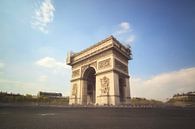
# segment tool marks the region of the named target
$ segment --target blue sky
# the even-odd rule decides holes
[[[0,70],[0,90],[5,91],[24,94],[28,93],[36,95],[39,90],[58,92],[62,92],[64,96],[69,95],[70,89],[70,67],[64,65],[65,61],[66,53],[70,50],[77,52],[98,42],[113,34],[120,42],[131,45],[133,55],[133,59],[129,63],[131,82],[131,92],[132,96],[151,98],[163,100],[178,92],[187,92],[195,89],[195,83],[194,79],[195,73],[195,4],[194,0],[121,0],[117,1],[109,0],[87,0],[79,1],[73,0],[69,1],[49,0],[22,0],[18,1],[2,0],[0,2]],[[151,92],[145,92],[146,90]]]

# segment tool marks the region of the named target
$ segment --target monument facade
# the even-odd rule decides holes
[[[112,36],[110,36],[104,40],[78,53],[69,53],[67,57],[67,64],[72,66],[71,92],[69,99],[69,104],[79,104],[83,105],[87,104],[102,105],[116,105],[123,104],[128,102],[130,98],[130,88],[129,79],[130,77],[128,71],[128,60],[131,60],[131,52],[130,47],[127,47],[122,44]]]

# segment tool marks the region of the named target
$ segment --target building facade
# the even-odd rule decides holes
[[[43,92],[39,91],[37,95],[37,97],[42,97],[55,98],[61,98],[62,97],[62,93],[48,92]]]
[[[84,104],[111,105],[117,105],[121,104],[128,103],[130,98],[130,88],[128,68],[128,60],[131,60],[131,52],[130,48],[123,45],[117,40],[112,36],[110,36],[104,40],[78,53],[69,53],[67,57],[67,64],[72,66],[71,92],[69,100],[69,104],[79,104],[86,105]]]

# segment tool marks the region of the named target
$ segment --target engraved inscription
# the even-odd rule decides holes
[[[98,65],[98,69],[103,69],[107,68],[111,66],[111,58],[104,60],[99,62]]]

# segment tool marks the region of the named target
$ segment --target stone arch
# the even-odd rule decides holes
[[[85,100],[83,100],[85,104],[95,104],[96,100],[96,71],[94,67],[89,67],[84,71],[83,75],[83,79],[85,82],[83,86],[84,92],[83,96],[84,95],[83,99]]]
[[[86,66],[82,66],[81,69],[81,78],[84,79],[85,79],[86,73],[89,69],[93,68],[95,71],[96,73],[97,69],[95,66],[91,65],[84,65]]]
[[[73,67],[73,75],[71,81],[71,85],[77,84],[77,90],[71,90],[72,94],[70,95],[69,104],[97,104],[101,105],[108,104],[116,105],[121,104],[126,104],[130,102],[130,86],[129,81],[128,64],[128,60],[132,60],[130,47],[125,46],[112,36],[110,36],[94,45],[79,52],[75,53],[69,53],[67,57],[67,64]],[[75,96],[76,93],[76,98]]]
[[[119,89],[119,99],[122,104],[125,100],[125,88],[126,86],[125,81],[125,77],[121,76],[120,75],[118,79],[119,83],[119,87],[118,85]]]

